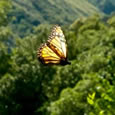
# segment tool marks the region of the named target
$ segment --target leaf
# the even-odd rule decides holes
[[[87,102],[91,105],[95,104],[94,103],[94,101],[88,97],[87,98]]]

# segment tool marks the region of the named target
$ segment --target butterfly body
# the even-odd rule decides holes
[[[47,43],[43,44],[38,50],[38,58],[40,62],[47,65],[48,63],[48,65],[51,64],[49,65],[55,64],[66,65],[71,63],[69,61],[68,63],[67,56],[67,47],[65,38],[60,26],[56,26],[58,25],[54,26],[53,30],[52,28],[51,36],[49,36],[49,41],[48,39]]]
[[[72,64],[66,59],[68,58],[64,59],[61,59],[60,61],[60,65],[65,65]]]

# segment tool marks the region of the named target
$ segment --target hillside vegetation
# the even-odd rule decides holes
[[[42,24],[59,24],[63,25],[66,24],[71,24],[76,18],[81,17],[86,17],[97,13],[101,15],[106,15],[110,14],[115,11],[115,1],[113,0],[54,0],[22,0],[13,0],[13,9],[14,9],[10,15],[15,16],[14,20],[11,23],[12,28],[18,35],[22,37],[29,34],[33,30],[33,26],[36,26]]]
[[[115,12],[115,0],[87,0],[98,8],[103,12],[106,14],[112,14],[110,13]]]
[[[25,33],[25,31],[28,32],[32,31],[32,27],[41,24],[47,24],[45,23],[52,24],[59,24],[63,25],[64,24],[69,24],[73,22],[76,18],[85,16],[89,16],[93,14],[99,13],[103,13],[101,11],[92,4],[85,0],[49,0],[14,0],[13,3],[14,9],[11,15],[13,15],[17,18],[12,22],[13,30],[16,31],[20,36],[20,32],[23,36]]]

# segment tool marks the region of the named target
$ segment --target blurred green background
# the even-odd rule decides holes
[[[0,115],[115,115],[115,0],[0,0]],[[37,48],[48,39],[52,26],[58,23],[62,28],[66,37],[68,46],[68,57],[72,64],[65,66],[45,66],[39,63],[37,59]]]

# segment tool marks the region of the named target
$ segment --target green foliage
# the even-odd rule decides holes
[[[90,105],[93,105],[94,103],[95,93],[91,94],[93,95],[90,94],[88,95],[87,100]]]
[[[7,72],[9,71],[10,65],[10,54],[8,54],[8,48],[10,51],[9,44],[10,44],[9,40],[11,40],[12,33],[9,27],[7,26],[8,22],[8,14],[11,8],[10,0],[3,1],[1,0],[0,3],[0,18],[1,16],[0,21],[0,62],[2,62],[0,65],[0,79],[2,74],[3,75]]]
[[[63,114],[70,115],[83,114],[84,109],[86,104],[83,102],[82,103],[83,99],[83,94],[79,92],[79,93],[69,88],[66,89],[62,91],[60,99],[58,101],[51,103],[51,109],[50,107],[51,111],[51,115],[65,115]],[[68,106],[69,105],[71,106]]]
[[[1,0],[0,3],[0,18],[1,16],[0,21],[0,25],[2,26],[3,25],[7,25],[8,23],[8,16],[9,10],[10,10],[12,6],[11,5],[11,0]]]
[[[108,20],[108,24],[113,27],[115,27],[115,16],[112,17]]]

